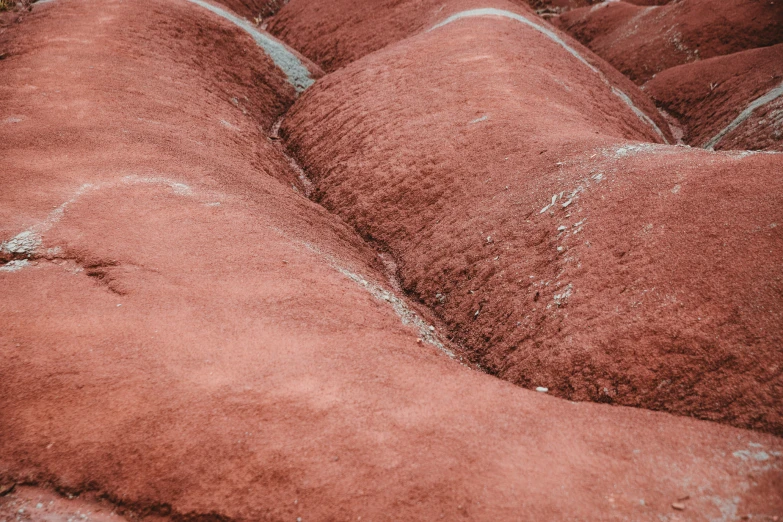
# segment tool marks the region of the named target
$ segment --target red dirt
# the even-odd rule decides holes
[[[557,25],[574,36],[638,84],[643,84],[660,72],[674,66],[749,49],[783,43],[783,2],[763,0],[722,0],[718,9],[714,0],[683,0],[660,7],[640,7],[621,1],[569,11],[557,19]]]
[[[659,409],[783,434],[783,365],[783,326],[780,270],[771,260],[783,255],[781,202],[783,157],[722,155],[674,147],[624,146],[627,141],[650,139],[649,133],[593,74],[536,32],[517,29],[516,22],[490,17],[458,21],[384,49],[322,79],[295,104],[282,126],[290,145],[316,183],[320,202],[354,226],[363,236],[385,244],[397,260],[404,288],[438,313],[454,335],[489,372],[526,387],[546,386],[562,397]],[[542,212],[554,194],[562,195],[550,212]],[[567,209],[562,207],[574,190],[582,190]]]
[[[446,2],[439,0],[292,0],[268,23],[270,31],[322,67],[325,71],[333,71],[359,58],[434,25],[454,13],[478,7],[491,7],[514,10],[528,15],[535,19],[535,14],[527,9],[525,0],[490,0],[486,1],[470,0],[453,0]]]
[[[659,74],[645,85],[645,91],[668,111],[674,114],[687,131],[683,141],[695,146],[704,145],[730,123],[754,100],[783,83],[783,43],[775,46],[754,49],[671,68]],[[757,125],[758,121],[748,120],[736,133],[744,133],[742,139],[730,135],[719,142],[717,148],[740,148],[783,151],[783,112],[776,117],[766,118],[766,125]],[[758,111],[759,115],[773,111],[775,106],[771,104]]]
[[[553,249],[558,213],[538,215],[538,204],[601,168],[606,177],[569,206],[572,219],[590,214],[583,230],[561,242],[575,260],[562,275],[576,282],[566,306],[536,316],[545,327],[595,326],[596,336],[615,332],[620,350],[635,322],[606,314],[584,321],[587,306],[606,304],[588,293],[626,291],[613,299],[621,312],[640,299],[674,297],[687,307],[673,315],[639,315],[653,326],[680,327],[684,355],[693,336],[734,335],[719,314],[734,306],[749,378],[726,371],[723,387],[738,386],[728,423],[755,425],[737,412],[741,400],[763,429],[776,431],[776,416],[761,416],[779,404],[780,369],[749,390],[747,384],[780,355],[767,345],[779,331],[779,274],[770,260],[780,253],[779,229],[751,228],[779,216],[778,155],[735,156],[648,145],[635,157],[617,144],[657,138],[592,72],[541,36],[496,18],[458,22],[383,50],[318,81],[299,101],[284,126],[300,154],[322,157],[320,166],[308,161],[325,201],[351,200],[334,215],[302,196],[307,189],[272,130],[297,97],[283,75],[244,32],[197,6],[181,0],[59,0],[43,5],[0,37],[11,53],[0,64],[0,242],[27,230],[41,234],[33,255],[0,265],[0,517],[18,520],[200,520],[731,520],[751,513],[756,520],[783,515],[783,440],[772,435],[645,410],[563,400],[521,388],[457,363],[428,342],[430,331],[410,324],[376,254],[338,215],[391,246],[407,286],[431,303],[436,283],[447,299],[433,308],[452,324],[433,323],[441,340],[451,331],[470,342],[487,335],[488,317],[529,298],[532,289],[506,286],[491,262],[550,280],[567,264]],[[470,333],[459,333],[460,309],[470,309],[468,298],[447,292],[450,284],[483,305]],[[715,330],[692,322],[692,317],[707,310]],[[711,408],[702,391],[690,397],[698,407]],[[542,287],[538,303],[551,303],[553,292]],[[720,218],[735,214],[728,232]],[[674,360],[683,373],[693,361]],[[641,229],[648,221],[668,228]],[[594,241],[589,252],[576,239]],[[653,283],[662,289],[640,296]]]
[[[382,47],[428,29],[452,15],[466,10],[489,7],[520,15],[550,30],[554,29],[527,9],[504,0],[493,0],[486,4],[477,4],[475,0],[456,0],[446,3],[422,2],[415,0],[395,1],[393,7],[371,9],[376,2],[347,2],[347,6],[332,1],[314,0],[306,3],[293,0],[270,23],[270,31],[300,50],[307,57],[326,70],[334,70]],[[568,35],[560,34],[560,38],[582,56],[585,61],[601,73],[579,70],[584,77],[602,74],[611,85],[628,95],[635,105],[658,126],[667,140],[673,140],[670,130],[650,99],[641,92],[626,78],[607,63]],[[509,31],[532,31],[529,27],[517,22],[510,22]],[[556,56],[567,56],[566,51],[557,45],[550,45],[547,50],[554,50]],[[648,130],[643,135],[651,141],[659,141],[660,137]],[[567,66],[582,69],[585,65],[571,60]],[[614,115],[608,114],[608,119],[617,119]]]
[[[215,3],[222,4],[235,12],[251,21],[257,18],[263,18],[272,16],[285,4],[285,0],[220,0]]]
[[[721,149],[742,149],[776,151],[783,151],[783,97],[779,97],[757,110],[739,127],[725,136],[718,144],[716,148]]]
[[[540,15],[548,19],[551,18],[551,14],[558,15],[569,10],[598,4],[604,0],[528,0],[528,4]],[[637,5],[664,5],[672,1],[670,0],[625,0],[629,3]]]

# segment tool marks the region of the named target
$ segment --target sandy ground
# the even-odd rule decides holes
[[[779,329],[780,295],[773,261],[780,252],[777,155],[703,152],[668,146],[613,88],[622,90],[650,121],[660,121],[647,97],[566,35],[590,67],[544,34],[505,17],[475,17],[422,32],[468,5],[457,3],[402,25],[378,49],[354,47],[338,71],[300,45],[297,50],[333,74],[300,59],[316,82],[300,96],[285,64],[240,27],[191,1],[54,0],[2,28],[0,72],[0,290],[0,519],[10,520],[737,520],[774,520],[783,514],[783,443],[778,436],[780,407]],[[614,387],[610,376],[624,374],[643,382],[678,377],[645,395]],[[542,343],[508,350],[532,324]],[[625,399],[682,415],[621,406]],[[565,400],[568,378],[583,402]],[[576,353],[591,372],[572,373]],[[223,8],[258,9],[258,4],[227,4]],[[695,368],[703,370],[696,382],[686,381]],[[372,33],[372,20],[354,23]],[[676,307],[659,305],[674,294]]]
[[[644,88],[658,105],[676,117],[683,128],[685,144],[718,149],[783,151],[783,86],[783,68],[779,49],[783,41],[783,4],[774,1],[734,0],[722,3],[718,10],[712,2],[701,0],[683,0],[662,6],[616,1],[575,9],[550,18],[554,24],[570,33]]]
[[[781,345],[780,278],[774,262],[781,254],[779,195],[783,157],[775,154],[723,154],[651,143],[655,136],[595,73],[551,39],[508,18],[469,17],[418,35],[366,57],[324,78],[293,106],[282,126],[292,148],[316,183],[319,201],[367,236],[386,246],[398,260],[404,288],[436,311],[480,365],[496,375],[529,388],[545,386],[562,397],[660,409],[782,434]]]

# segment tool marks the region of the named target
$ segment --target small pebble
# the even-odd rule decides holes
[[[676,503],[672,503],[672,508],[676,510],[682,511],[686,509],[686,507],[685,505],[681,503],[675,502]]]
[[[435,327],[433,326],[429,326],[429,330],[431,331],[435,331]]]
[[[561,232],[567,229],[567,227],[563,225],[562,225],[560,226],[559,226],[557,230],[559,231],[557,232]]]
[[[38,503],[36,506],[37,509],[39,509],[43,508],[43,504],[42,503]]]
[[[549,391],[548,388],[544,387],[537,387],[536,390],[537,392],[546,393]]]
[[[420,344],[422,343],[422,339],[420,338],[418,338],[416,342],[418,343],[416,344]]]
[[[564,251],[564,247],[562,246],[558,246],[557,249],[558,252],[562,252]]]

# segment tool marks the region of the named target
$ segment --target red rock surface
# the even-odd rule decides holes
[[[445,356],[447,325],[395,292],[375,251],[339,218],[371,210],[375,194],[365,189],[337,216],[302,196],[310,190],[276,138],[275,123],[297,99],[293,86],[245,33],[195,4],[183,1],[58,0],[39,7],[0,37],[10,56],[0,63],[0,240],[5,251],[0,272],[0,517],[10,520],[365,520],[729,520],[748,514],[761,519],[783,514],[783,441],[772,435],[645,410],[562,400],[503,382]],[[651,281],[634,279],[638,242],[659,241],[661,258],[671,254],[671,242],[694,239],[683,216],[697,202],[723,217],[734,211],[738,230],[777,214],[775,179],[757,170],[777,165],[777,156],[738,157],[709,153],[684,154],[663,146],[619,147],[628,140],[656,140],[656,135],[588,68],[541,36],[493,19],[456,23],[400,44],[315,83],[284,127],[313,141],[329,128],[335,141],[318,141],[325,148],[351,146],[360,160],[371,146],[388,172],[372,164],[362,173],[385,194],[407,159],[425,150],[432,171],[455,164],[449,191],[411,169],[409,198],[400,209],[398,227],[410,227],[412,209],[434,218],[449,209],[447,196],[469,203],[447,231],[419,230],[421,244],[433,247],[462,225],[474,284],[488,278],[486,259],[507,240],[481,221],[518,201],[520,210],[583,177],[575,164],[545,165],[559,158],[607,168],[568,208],[591,215],[576,237],[592,237],[603,253],[575,253],[598,266],[574,288],[574,303],[591,280],[614,281],[608,236],[626,240],[628,300]],[[753,361],[769,354],[760,327],[776,332],[764,284],[757,287],[752,318],[743,307],[750,291],[773,267],[764,248],[777,249],[779,237],[765,230],[741,237],[722,232],[744,266],[707,266],[719,310],[733,291],[742,329],[760,338]],[[348,84],[352,90],[341,103],[367,104],[371,92],[387,93],[361,121],[349,121],[365,144],[335,128],[327,113],[318,130],[307,112],[328,109],[329,98]],[[522,228],[537,245],[534,273],[549,277],[563,267],[551,250],[555,217],[537,214]],[[680,263],[708,262],[719,239],[705,214],[691,223],[707,238],[681,253]],[[403,277],[443,266],[452,252],[445,247],[439,259],[399,256]],[[687,281],[673,280],[688,308],[681,317],[693,315],[702,295]],[[621,236],[651,216],[675,227],[671,234],[654,230]],[[671,269],[685,280],[695,272],[658,259],[652,279]],[[391,131],[407,134],[407,144],[390,160]],[[683,167],[671,172],[648,158],[667,153]],[[497,189],[511,169],[518,178],[510,199]],[[483,307],[474,330],[482,336],[495,305]],[[677,194],[684,199],[672,220],[659,219]],[[404,68],[389,68],[393,58],[417,48]],[[478,220],[483,251],[475,258],[472,228]],[[365,131],[381,113],[387,118],[370,141]],[[522,155],[541,175],[523,178]],[[490,281],[472,294],[479,299],[498,287]],[[702,192],[718,183],[732,199]],[[675,180],[676,194],[650,195]],[[443,132],[444,124],[463,133],[461,143]],[[474,54],[448,54],[468,42]],[[767,184],[766,200],[758,195],[756,180]],[[411,106],[385,106],[403,95]],[[416,207],[415,195],[425,195],[428,208]],[[635,204],[641,218],[620,211]],[[621,334],[628,321],[611,318]],[[700,247],[706,250],[694,261],[687,256]],[[470,39],[469,26],[487,31]],[[590,92],[577,104],[573,92]],[[721,176],[714,167],[741,173]],[[319,191],[329,187],[319,173]]]
[[[347,6],[316,0],[308,3],[292,1],[270,22],[270,31],[301,50],[304,55],[326,70],[334,70],[379,48],[414,34],[424,32],[452,16],[477,10],[493,10],[492,18],[522,17],[539,28],[537,39],[550,41],[547,51],[554,50],[557,56],[564,57],[569,54],[562,46],[568,46],[579,58],[566,63],[597,84],[602,82],[615,88],[615,96],[627,96],[643,115],[640,119],[651,119],[642,126],[658,128],[649,138],[653,140],[672,140],[671,132],[652,102],[621,74],[566,34],[556,33],[560,46],[541,32],[556,32],[553,28],[526,8],[504,0],[494,0],[488,4],[477,4],[475,0],[456,0],[443,4],[431,4],[408,0],[373,10],[374,2],[350,2]],[[516,21],[509,24],[510,31],[531,32],[531,26]]]
[[[540,15],[545,18],[549,19],[562,13],[574,9],[599,4],[603,0],[528,0],[529,5]],[[637,5],[665,5],[672,0],[625,0],[629,3]]]
[[[657,103],[680,120],[673,125],[682,129],[684,143],[722,149],[783,150],[781,109],[783,100],[778,100],[782,59],[778,47],[783,44],[783,3],[777,1],[737,0],[721,3],[720,9],[715,9],[714,3],[702,0],[685,0],[661,6],[641,7],[625,1],[607,2],[569,12],[554,18],[556,25],[569,32],[636,82],[645,86]]]
[[[779,87],[775,90],[776,98],[755,110],[741,125],[721,138],[715,147],[722,149],[743,149],[776,151],[783,152],[783,97],[781,91],[783,87]]]
[[[546,386],[562,397],[660,409],[783,434],[783,370],[780,272],[773,261],[783,254],[780,204],[782,156],[717,154],[627,141],[651,139],[651,132],[588,70],[552,42],[510,20],[488,17],[460,20],[389,47],[322,79],[296,103],[282,125],[293,150],[317,184],[319,200],[367,237],[386,246],[397,260],[404,288],[437,312],[460,342],[492,373],[526,387]]]
[[[470,0],[451,0],[447,2],[436,0],[291,0],[269,23],[269,30],[326,70],[333,71],[363,56],[432,26],[452,14],[469,9],[489,7],[515,10],[535,18],[535,14],[526,8],[526,0],[490,0],[486,1]]]
[[[684,141],[695,146],[705,145],[733,121],[752,102],[783,83],[783,44],[779,44],[708,59],[667,69],[646,84],[645,91],[649,94],[669,112],[675,115],[686,130]],[[757,116],[749,119],[735,132],[718,142],[716,148],[743,148],[783,151],[783,113],[774,103],[759,109]],[[759,119],[765,120],[759,125]],[[769,117],[763,115],[773,113]]]
[[[674,66],[749,49],[783,43],[783,3],[778,0],[728,0],[720,2],[719,9],[713,0],[683,0],[660,7],[635,5],[622,1],[609,2],[568,12],[556,19],[559,27],[567,31],[637,83],[643,84],[659,72]]]

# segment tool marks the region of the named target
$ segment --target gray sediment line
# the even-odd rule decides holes
[[[727,126],[723,129],[715,136],[704,145],[705,149],[712,149],[729,133],[735,129],[751,116],[756,109],[774,100],[783,95],[783,82],[762,96],[753,101]]]
[[[63,218],[67,209],[84,196],[95,191],[122,186],[143,185],[161,185],[169,187],[176,194],[182,196],[192,196],[192,190],[188,185],[174,180],[160,177],[143,177],[132,175],[128,175],[116,181],[97,183],[85,183],[79,187],[71,198],[53,209],[46,218],[8,240],[0,241],[0,254],[10,254],[30,258],[38,254],[43,244],[42,234],[48,231]]]
[[[273,61],[277,67],[283,71],[288,81],[295,89],[298,94],[310,87],[315,81],[311,76],[310,72],[297,56],[290,51],[285,45],[268,35],[261,32],[251,23],[223,9],[202,0],[186,0],[208,10],[231,22],[249,34],[257,44]],[[51,2],[54,0],[39,0],[33,5],[38,5]]]
[[[263,50],[285,74],[289,82],[299,94],[310,87],[315,81],[311,76],[310,72],[297,56],[290,51],[285,45],[268,35],[261,32],[251,23],[221,8],[202,0],[187,0],[216,14],[231,22],[249,34]]]
[[[465,18],[491,16],[503,17],[515,20],[524,24],[543,34],[559,45],[597,75],[610,88],[612,93],[623,101],[632,111],[638,119],[653,129],[656,133],[665,143],[669,143],[664,134],[653,120],[636,106],[627,94],[613,86],[601,71],[590,63],[580,54],[553,31],[535,23],[523,16],[513,12],[494,8],[480,8],[463,11],[452,15],[430,28],[429,31],[435,30],[452,22]]]

